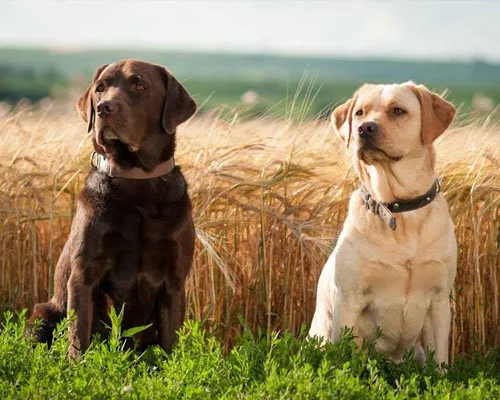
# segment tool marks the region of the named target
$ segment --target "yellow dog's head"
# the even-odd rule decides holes
[[[428,90],[425,86],[408,82],[403,84],[381,85],[366,84],[356,91],[353,97],[332,112],[332,125],[339,136],[346,142],[346,146],[354,150],[358,158],[369,164],[379,161],[396,162],[405,157],[413,156],[417,157],[430,148],[435,139],[445,131],[453,120],[456,111],[453,105],[438,95]]]

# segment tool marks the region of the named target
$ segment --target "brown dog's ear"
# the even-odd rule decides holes
[[[164,130],[169,134],[174,134],[177,126],[189,119],[197,110],[197,104],[184,87],[171,73],[164,69],[166,76],[166,97],[164,106],[162,122]]]
[[[95,112],[90,91],[94,82],[98,79],[103,70],[109,65],[107,64],[98,68],[95,73],[91,84],[82,95],[77,102],[77,108],[81,117],[84,121],[88,122],[88,133],[93,129],[94,120],[95,116]]]
[[[332,113],[331,118],[331,122],[334,129],[338,136],[346,143],[346,147],[348,147],[350,142],[352,125],[352,110],[356,101],[356,98],[351,98],[341,105],[336,108]]]
[[[422,140],[425,145],[429,146],[443,133],[444,133],[451,123],[456,113],[455,107],[450,103],[437,94],[430,91],[423,85],[417,85],[409,84],[410,88],[416,95],[419,100],[421,107],[421,130]]]

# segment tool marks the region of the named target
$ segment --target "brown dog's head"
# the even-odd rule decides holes
[[[396,162],[405,157],[413,155],[418,156],[432,145],[433,141],[445,131],[451,123],[455,115],[455,110],[454,106],[422,85],[415,85],[411,81],[403,84],[383,85],[375,85],[365,84],[344,104],[336,108],[332,114],[332,125],[339,136],[345,141],[347,148],[352,144],[358,158],[370,164],[376,161]]]
[[[78,100],[77,107],[83,119],[88,122],[88,130],[94,132],[94,145],[97,151],[111,155],[117,152],[125,152],[136,153],[146,169],[152,169],[161,157],[161,153],[169,142],[173,143],[173,138],[168,137],[175,134],[177,126],[191,117],[196,111],[196,103],[179,81],[163,67],[138,60],[123,60],[99,68],[96,72],[91,85]]]

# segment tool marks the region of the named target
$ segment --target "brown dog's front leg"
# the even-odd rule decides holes
[[[177,337],[176,332],[183,324],[185,316],[185,303],[186,303],[184,286],[181,289],[174,292],[169,291],[165,288],[160,294],[156,306],[156,314],[158,330],[159,344],[166,352],[171,352],[173,346],[177,341]]]
[[[75,319],[71,324],[69,331],[70,344],[68,354],[69,359],[74,358],[87,349],[90,343],[99,285],[110,266],[103,265],[99,260],[104,252],[103,243],[103,238],[110,228],[103,217],[95,213],[92,208],[87,205],[86,201],[79,204],[72,225],[70,237],[71,242],[70,257],[70,273],[67,285],[68,300],[67,305],[68,312],[73,310]],[[85,199],[85,191],[79,197]]]
[[[49,302],[36,304],[29,320],[28,327],[26,331],[26,335],[37,342],[52,344],[53,336],[53,332],[57,324],[66,316],[67,298],[67,285],[70,274],[70,250],[71,242],[68,240],[65,245],[56,266],[54,282],[54,295]],[[35,328],[35,320],[41,320],[39,326]]]
[[[74,270],[71,274],[68,284],[68,310],[73,310],[75,318],[69,329],[69,337],[70,345],[68,355],[70,360],[78,357],[80,353],[86,350],[90,343],[92,324],[95,305],[94,302],[93,287],[85,283],[83,275],[80,271]]]

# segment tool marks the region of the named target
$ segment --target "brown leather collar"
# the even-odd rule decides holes
[[[120,168],[120,167],[111,165],[107,158],[96,152],[92,152],[90,159],[91,165],[99,171],[103,172],[111,177],[130,179],[150,179],[164,176],[174,169],[175,165],[173,157],[157,165],[157,166],[152,172],[148,172],[141,168],[136,167],[130,168]]]
[[[441,190],[439,179],[436,179],[431,188],[431,189],[424,194],[411,199],[404,200],[400,200],[390,203],[382,203],[375,200],[362,183],[360,187],[362,198],[367,209],[373,212],[386,222],[392,230],[395,230],[397,226],[396,219],[393,213],[398,213],[416,210],[430,204]]]

